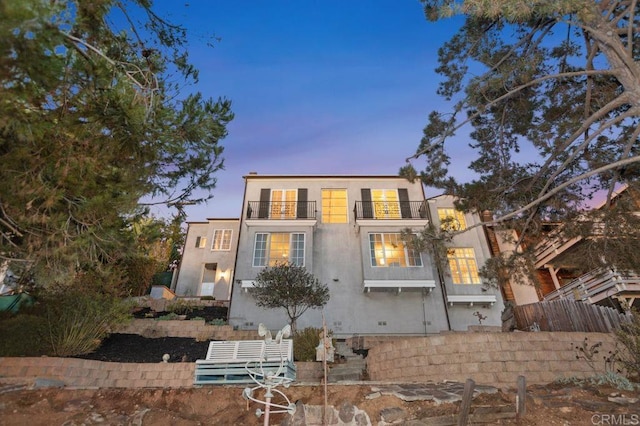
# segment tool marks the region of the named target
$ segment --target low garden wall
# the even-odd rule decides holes
[[[31,358],[17,358],[0,358],[0,381],[7,378],[20,379],[28,384],[36,384],[40,383],[46,386],[59,386],[84,388],[103,387],[126,388],[163,387],[193,387],[195,363],[117,363],[68,358],[45,357]]]
[[[118,363],[69,358],[45,357],[0,357],[0,382],[15,382],[47,386],[59,386],[85,388],[100,387],[128,388],[167,387],[194,387],[195,363]],[[218,326],[205,324],[205,320],[170,320],[134,319],[128,324],[119,329],[117,333],[138,334],[149,338],[166,337],[188,337],[200,340],[260,340],[256,330],[234,330],[230,325]],[[297,382],[319,382],[322,376],[322,362],[296,362]]]
[[[370,380],[380,382],[441,382],[446,380],[463,382],[470,377],[480,384],[514,386],[518,375],[524,375],[529,383],[548,383],[560,377],[593,375],[595,371],[587,360],[576,358],[576,347],[582,346],[587,337],[587,349],[598,342],[602,343],[592,363],[600,372],[604,371],[604,357],[616,349],[614,335],[603,333],[560,332],[516,332],[506,333],[484,332],[448,333],[433,336],[404,338],[362,336],[348,339],[354,349],[368,349],[367,369]],[[193,387],[195,363],[114,363],[68,358],[40,357],[36,358],[0,358],[0,382],[42,382],[55,385],[75,387],[122,387],[131,388],[154,387]],[[117,332],[139,334],[148,337],[190,337],[203,340],[242,340],[259,339],[256,331],[233,330],[231,326],[206,325],[203,320],[167,320],[138,319],[133,321]],[[323,375],[321,362],[296,363],[298,382],[319,382]]]
[[[15,382],[29,385],[86,388],[171,388],[194,387],[195,363],[117,363],[69,358],[43,357],[24,358],[10,357],[0,358],[0,383],[10,383]],[[297,382],[312,382],[317,383],[322,375],[322,364],[312,362],[296,363],[297,371]]]
[[[368,351],[367,368],[370,380],[375,381],[417,382],[450,380],[463,382],[470,377],[480,384],[514,386],[519,375],[524,375],[528,383],[549,383],[560,377],[583,377],[595,374],[594,367],[600,372],[604,372],[605,366],[604,358],[615,350],[615,337],[610,333],[559,332],[513,332],[509,333],[454,333],[418,338],[412,338],[379,344]],[[581,347],[586,337],[588,348],[600,342],[601,346],[593,357],[593,367],[584,359],[577,359],[576,345]]]
[[[225,325],[221,326],[206,324],[205,320],[168,320],[146,319],[135,319],[117,330],[118,333],[131,334],[137,334],[147,338],[170,337],[187,337],[196,339],[200,341],[213,340],[253,340],[262,339],[258,335],[257,330],[233,330],[233,326]]]

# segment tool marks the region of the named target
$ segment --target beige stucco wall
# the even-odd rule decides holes
[[[362,188],[407,189],[410,202],[425,202],[422,185],[396,176],[269,176],[251,175],[246,177],[245,199],[235,273],[236,284],[233,289],[228,322],[241,328],[255,328],[259,322],[275,330],[288,322],[283,310],[257,308],[250,291],[245,291],[237,284],[239,280],[253,280],[262,268],[251,266],[256,232],[299,232],[305,234],[305,266],[319,281],[328,286],[332,298],[322,310],[308,310],[298,321],[297,327],[322,327],[322,312],[328,326],[338,338],[356,335],[425,335],[449,330],[442,288],[433,260],[428,253],[422,253],[423,267],[382,268],[371,266],[369,233],[397,233],[409,227],[418,233],[427,223],[426,218],[406,220],[356,220],[353,209],[358,201],[362,201]],[[307,188],[308,201],[316,201],[317,221],[246,220],[247,202],[259,201],[261,189],[294,189]],[[467,326],[479,323],[473,312],[479,312],[487,318],[482,324],[501,325],[502,300],[498,291],[494,306],[476,304],[471,310],[467,305],[451,307],[451,328],[466,331]],[[322,189],[344,189],[347,195],[348,223],[341,224],[323,223],[321,217]],[[382,291],[365,292],[364,280],[400,281],[407,280],[435,282],[432,291],[405,288],[399,293],[394,285]],[[477,228],[458,237],[460,247],[474,247],[480,266],[490,254],[482,228]],[[447,283],[447,290],[452,294],[470,294],[487,295],[480,285],[452,287]],[[452,201],[444,196],[430,201],[430,210],[441,206],[454,206]],[[470,214],[467,223],[472,224],[480,219]]]
[[[189,222],[184,251],[175,285],[175,293],[179,296],[199,296],[203,295],[212,296],[219,300],[229,300],[231,287],[233,281],[235,256],[238,242],[239,224],[239,219],[209,219],[205,222]],[[231,245],[229,250],[212,250],[214,230],[232,229]],[[213,294],[205,294],[202,287],[204,267],[205,263],[217,263],[217,269],[215,273]],[[194,245],[198,237],[207,239],[205,247],[199,248]]]

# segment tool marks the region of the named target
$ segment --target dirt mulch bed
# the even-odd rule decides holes
[[[199,307],[185,312],[186,319],[192,319],[197,318],[204,319],[206,322],[210,322],[214,320],[225,320],[227,316],[228,307],[220,307],[212,306],[210,307]],[[171,312],[165,311],[156,312],[147,307],[135,309],[132,314],[134,318],[141,319],[153,319],[163,317],[171,314]]]
[[[192,338],[173,337],[147,338],[134,334],[113,334],[106,339],[102,343],[94,352],[79,356],[74,358],[88,359],[109,362],[140,363],[157,363],[162,361],[164,354],[170,354],[169,362],[194,362],[198,359],[204,359],[208,350],[209,341],[198,341]]]

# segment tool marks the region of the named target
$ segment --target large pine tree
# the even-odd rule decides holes
[[[162,19],[153,10],[150,0],[100,0],[84,1],[62,0],[2,0],[0,6],[0,186],[0,259],[39,284],[68,281],[80,271],[116,264],[132,246],[128,223],[144,212],[139,201],[144,197],[174,204],[193,199],[195,190],[211,190],[215,184],[215,173],[223,166],[220,141],[226,134],[226,125],[232,118],[229,101],[205,99],[198,93],[187,93],[182,90],[197,80],[197,72],[188,62],[185,30]]]
[[[416,154],[409,160],[426,159],[426,166],[421,176],[426,185],[438,187],[459,197],[461,209],[493,212],[497,222],[519,230],[520,242],[529,241],[531,248],[548,222],[564,222],[566,236],[592,235],[583,258],[587,268],[602,265],[624,269],[640,265],[639,222],[636,214],[640,154],[640,51],[638,17],[640,6],[637,2],[581,0],[543,0],[531,1],[509,0],[422,0],[428,20],[438,20],[461,14],[465,18],[457,34],[440,48],[438,72],[444,77],[437,93],[453,104],[452,110],[432,112]],[[465,180],[456,179],[461,165],[454,156],[471,146],[476,155],[468,166],[476,178]],[[626,186],[631,197],[614,199],[614,191]],[[589,210],[599,197],[605,206],[598,211]],[[407,176],[417,176],[410,164],[400,171]]]

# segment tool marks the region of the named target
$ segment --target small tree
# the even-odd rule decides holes
[[[256,278],[253,292],[257,306],[269,308],[284,308],[290,320],[292,332],[295,333],[297,319],[310,308],[314,309],[323,307],[330,299],[328,287],[320,282],[302,266],[289,263],[280,263],[262,270]]]

